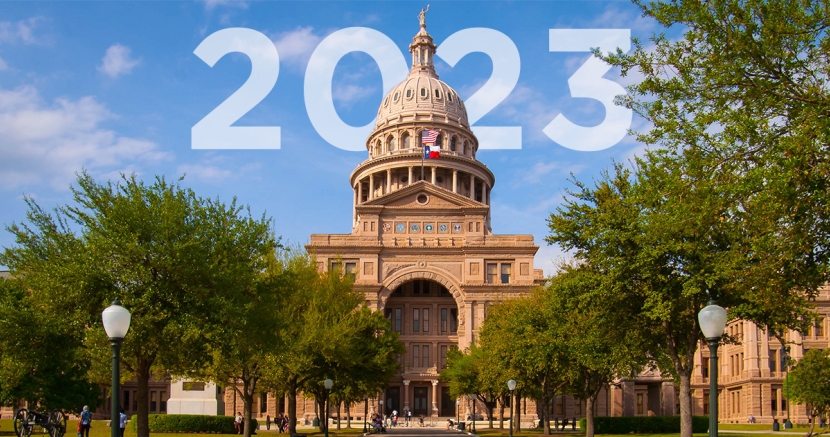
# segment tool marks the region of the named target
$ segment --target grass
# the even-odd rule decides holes
[[[90,437],[111,437],[111,430],[107,425],[107,421],[103,420],[94,420],[90,432]],[[329,433],[329,437],[355,437],[363,434],[362,427],[345,428],[338,430],[335,425],[330,428]],[[0,436],[8,436],[13,435],[13,419],[0,419]],[[320,437],[325,435],[317,428],[300,428],[297,433],[304,434],[310,437]],[[70,420],[67,424],[67,428],[66,437],[76,437],[77,424],[77,420]],[[262,435],[287,436],[287,434],[279,434],[274,427],[271,431],[263,429],[257,431],[258,435]],[[168,433],[152,433],[151,435],[155,437],[182,437],[182,434]],[[132,431],[131,426],[128,426],[125,431],[125,437],[136,437],[136,433]],[[37,427],[31,437],[48,437],[48,434],[40,434]],[[225,434],[228,435],[236,435],[234,434]],[[352,425],[356,426],[354,422]]]

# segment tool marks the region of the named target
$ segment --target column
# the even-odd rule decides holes
[[[482,181],[481,195],[482,197],[482,203],[487,203],[487,199],[486,194],[487,185],[485,181],[483,179]]]
[[[457,193],[457,182],[458,170],[453,170],[452,188],[452,192]]]
[[[384,194],[388,194],[391,190],[391,181],[392,177],[391,173],[391,169],[387,169],[386,186],[384,193]]]
[[[410,380],[403,380],[404,388],[404,400],[403,411],[408,411],[410,410],[409,403],[409,388]]]
[[[474,200],[475,198],[475,194],[474,196],[475,190],[475,177],[472,173],[470,176],[470,188],[469,195],[470,199]]]
[[[370,173],[369,178],[369,195],[368,199],[370,200],[374,199],[374,177],[373,173]]]
[[[431,169],[431,182],[434,186],[436,183],[436,167],[432,166]]]
[[[757,326],[753,322],[744,321],[744,336],[743,341],[746,360],[745,367],[748,373],[747,377],[760,377],[759,359],[758,348],[759,343]]]
[[[436,380],[432,380],[432,409],[430,412],[430,416],[437,417],[438,413],[437,406],[437,389],[438,381]]]
[[[362,185],[362,180],[359,180],[357,185],[358,187],[358,200],[357,204],[363,203],[362,202],[362,189],[363,183]]]
[[[408,168],[408,185],[411,185],[413,180],[413,168],[414,167],[410,166]]]

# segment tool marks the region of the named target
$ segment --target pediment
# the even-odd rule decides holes
[[[379,207],[408,208],[416,209],[420,208],[427,209],[450,209],[473,208],[486,208],[487,206],[461,195],[424,181],[419,181],[414,184],[364,203],[359,206]]]

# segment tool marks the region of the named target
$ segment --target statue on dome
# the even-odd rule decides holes
[[[426,26],[425,16],[429,9],[429,3],[426,8],[427,9],[422,9],[420,13],[419,14],[420,27],[421,27],[425,28]]]

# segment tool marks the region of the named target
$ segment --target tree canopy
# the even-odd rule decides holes
[[[789,372],[785,381],[784,392],[786,397],[792,402],[799,404],[806,404],[811,418],[811,426],[805,437],[810,437],[815,427],[816,418],[825,416],[830,410],[830,350],[812,349],[806,352],[803,358],[799,360]]]

